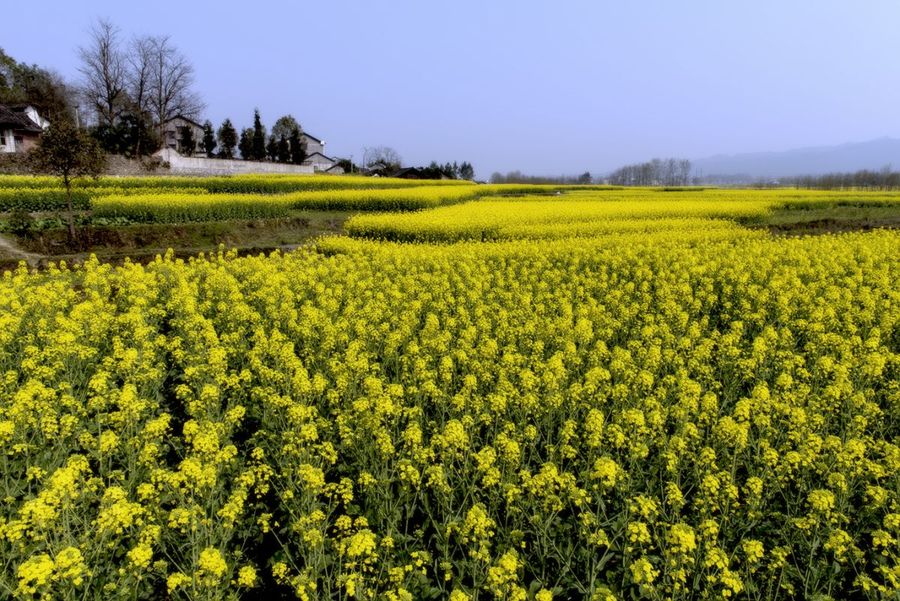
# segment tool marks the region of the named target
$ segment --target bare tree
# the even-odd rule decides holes
[[[690,179],[692,167],[690,160],[683,159],[678,162],[679,168],[679,178],[682,185],[686,185],[690,184]]]
[[[152,126],[150,106],[150,85],[153,72],[154,42],[152,36],[137,36],[132,38],[126,59],[127,63],[127,72],[126,81],[129,109],[133,114],[136,120],[149,130]],[[142,145],[142,137],[138,136],[135,141],[135,155],[140,157],[143,150]]]
[[[402,163],[402,159],[397,151],[390,147],[382,146],[376,147],[366,147],[364,150],[364,163],[365,167],[371,170],[382,170],[389,171],[399,169]]]
[[[148,90],[148,107],[162,134],[162,126],[167,120],[178,115],[193,118],[197,116],[204,106],[198,94],[193,90],[194,78],[194,69],[190,62],[170,41],[169,36],[158,36],[150,39],[151,50],[150,55],[150,72]]]
[[[140,36],[132,39],[127,57],[127,93],[134,110],[142,114],[149,112],[149,97],[151,77],[153,73],[154,39],[150,36]]]
[[[120,47],[120,30],[108,20],[99,19],[90,30],[90,42],[88,46],[79,48],[79,55],[81,62],[79,70],[83,77],[81,88],[82,93],[89,105],[95,112],[99,125],[112,126],[123,109],[126,92],[126,62]]]
[[[635,186],[681,186],[690,184],[691,162],[687,160],[673,158],[665,159],[656,158],[644,163],[627,165],[616,170],[609,175],[608,180],[612,185]]]

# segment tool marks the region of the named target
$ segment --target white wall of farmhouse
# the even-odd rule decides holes
[[[320,142],[313,139],[303,133],[301,136],[301,142],[305,143],[306,147],[306,152],[307,156],[312,155],[318,153],[324,154],[324,142]]]
[[[15,147],[14,134],[12,129],[0,129],[0,153],[11,153],[15,152]]]

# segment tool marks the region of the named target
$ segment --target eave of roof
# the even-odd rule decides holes
[[[315,152],[307,156],[305,160],[308,160],[313,157],[318,155],[319,156],[323,157],[323,158],[333,162],[337,162],[332,158],[327,156],[319,152]]]
[[[43,131],[41,127],[33,122],[28,116],[23,113],[9,109],[6,106],[0,105],[0,126],[12,127],[15,130],[36,133],[40,133]]]

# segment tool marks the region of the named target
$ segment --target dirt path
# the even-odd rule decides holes
[[[0,251],[19,259],[24,259],[28,265],[33,267],[37,265],[40,260],[45,257],[42,255],[28,252],[21,249],[12,242],[2,235],[0,235]]]

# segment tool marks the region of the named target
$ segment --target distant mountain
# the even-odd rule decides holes
[[[729,155],[718,155],[692,161],[695,175],[700,175],[705,178],[718,176],[734,177],[739,176],[750,179],[769,178],[803,175],[814,175],[836,172],[852,172],[864,169],[877,170],[889,164],[895,170],[900,169],[900,139],[884,137],[865,142],[850,143],[834,146],[802,148],[780,152],[764,152]]]

